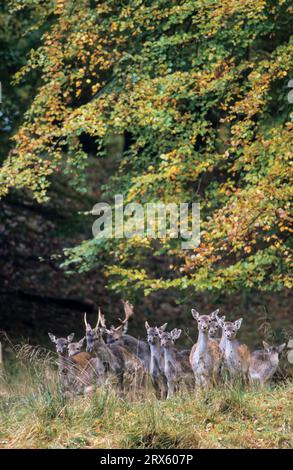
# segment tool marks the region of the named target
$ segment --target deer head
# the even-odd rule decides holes
[[[167,332],[163,331],[164,332],[159,332],[160,342],[161,340],[161,346],[165,349],[169,349],[173,347],[175,342],[180,336],[183,330],[175,328],[171,332]]]
[[[48,333],[48,335],[51,341],[55,344],[56,350],[56,352],[60,354],[63,354],[68,351],[67,350],[69,343],[71,343],[74,337],[74,333],[72,333],[65,338],[62,337],[58,338],[54,335],[50,333]]]
[[[83,345],[85,338],[84,336],[80,341],[76,342],[72,342],[68,344],[67,349],[68,347],[68,356],[71,357],[81,352],[82,350]]]
[[[193,318],[197,321],[199,331],[200,331],[207,334],[212,323],[212,322],[216,321],[217,315],[219,311],[219,309],[213,312],[209,315],[201,315],[194,309],[191,310]]]
[[[150,345],[159,345],[160,343],[160,338],[159,334],[164,332],[167,326],[167,323],[166,323],[159,327],[150,327],[150,326],[146,320],[145,325],[145,326],[147,333],[147,340]]]
[[[280,353],[282,352],[286,345],[286,343],[284,343],[278,346],[270,346],[267,342],[263,341],[263,346],[265,351],[269,356],[269,357],[274,359],[278,359]]]
[[[216,338],[218,334],[218,331],[220,327],[217,321],[212,321],[209,327],[208,334],[209,338]]]
[[[86,346],[86,350],[87,352],[91,352],[93,351],[96,344],[96,343],[104,341],[103,340],[102,336],[103,332],[103,327],[101,323],[102,322],[103,324],[103,321],[101,311],[99,307],[98,317],[96,325],[93,329],[90,324],[87,322],[86,313],[84,315],[84,319],[86,330],[86,334],[85,336],[87,345]]]
[[[222,328],[226,338],[230,341],[234,340],[236,338],[238,330],[240,329],[243,319],[241,318],[233,322],[226,322],[221,319],[219,323]]]

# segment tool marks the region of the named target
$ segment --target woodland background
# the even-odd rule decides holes
[[[134,302],[136,314],[129,326],[131,332],[144,336],[143,320],[185,327],[185,343],[196,336],[189,309],[192,305],[205,314],[217,306],[228,318],[244,317],[243,335],[250,345],[258,345],[263,337],[278,342],[292,338],[292,303],[290,201],[292,194],[292,172],[290,164],[293,106],[288,100],[290,72],[292,78],[291,2],[284,0],[113,1],[77,0],[13,0],[0,3],[0,78],[2,86],[0,121],[0,265],[1,327],[11,337],[46,344],[48,329],[57,335],[83,331],[82,315],[85,310],[93,320],[99,306],[113,323],[122,313],[121,297]],[[180,241],[139,239],[98,242],[90,235],[94,216],[86,214],[98,200],[112,202],[115,194],[123,194],[127,202],[201,202],[201,243],[197,250],[182,251]]]

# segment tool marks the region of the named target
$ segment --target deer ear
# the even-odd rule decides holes
[[[67,336],[67,340],[69,343],[72,342],[72,341],[74,337],[75,333],[71,333],[71,334]]]
[[[79,342],[79,344],[82,348],[85,339],[85,335]]]
[[[180,336],[182,332],[182,331],[183,330],[179,329],[176,328],[171,331],[171,336],[173,340],[177,340]]]
[[[50,339],[53,343],[56,343],[56,336],[50,333],[48,333],[48,335]]]
[[[270,345],[265,341],[261,342],[263,343],[263,346],[266,351],[269,351],[270,347]]]
[[[159,331],[165,331],[168,324],[169,323],[165,323],[157,329],[161,330]]]
[[[147,322],[149,321],[145,321],[145,327],[147,331],[150,327],[149,323]]]
[[[234,322],[234,324],[236,329],[239,330],[241,326],[243,319],[241,318],[237,320]]]
[[[191,309],[191,312],[194,319],[198,321],[198,320],[200,316],[200,315],[195,309]]]
[[[218,312],[219,314],[219,309],[216,310],[210,314],[210,318],[214,320],[216,319]]]
[[[220,317],[216,316],[216,320],[219,326],[222,328],[224,327],[225,319],[226,317],[224,316]]]
[[[286,345],[286,343],[284,343],[279,346],[278,347],[278,353],[281,353],[284,349]]]

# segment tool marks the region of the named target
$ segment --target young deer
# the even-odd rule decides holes
[[[190,366],[188,353],[186,354],[181,354],[175,349],[174,344],[176,340],[180,337],[182,330],[176,328],[169,332],[161,331],[157,328],[160,338],[161,342],[161,346],[164,351],[164,370],[168,388],[167,399],[171,398],[177,390],[179,386],[180,382],[184,382],[190,385],[193,381],[193,376],[191,366]]]
[[[91,357],[88,353],[82,352],[78,352],[70,357],[67,354],[67,350],[72,343],[74,333],[70,334],[67,338],[57,338],[54,334],[48,333],[51,340],[55,345],[58,356],[58,368],[60,384],[62,393],[66,396],[70,396],[73,394],[77,394],[86,391],[86,387],[93,381],[93,368],[91,364]]]
[[[83,342],[84,344],[85,337],[83,337],[80,341],[76,342],[69,342],[69,344],[67,346],[68,352],[68,356],[71,357],[72,357],[82,352]],[[86,354],[88,354],[87,352]]]
[[[217,342],[209,338],[209,330],[210,326],[215,319],[219,310],[214,311],[209,315],[200,315],[196,310],[192,309],[192,316],[197,321],[198,327],[198,341],[193,347],[190,354],[190,362],[195,378],[196,387],[198,388],[203,386],[206,387],[212,385],[217,380],[219,373],[222,358],[222,354],[219,346]]]
[[[242,318],[233,322],[226,322],[219,318],[219,323],[223,330],[224,340],[223,338],[224,352],[224,365],[232,376],[241,376],[246,382],[248,378],[249,365],[250,361],[250,352],[248,348],[245,344],[241,344],[236,338],[237,333],[241,326],[242,322]]]
[[[165,331],[167,323],[158,328],[156,327],[150,327],[146,320],[145,326],[147,333],[147,339],[150,349],[151,354],[150,365],[150,374],[152,383],[155,390],[156,396],[159,399],[165,399],[167,395],[167,380],[165,375],[164,364],[164,352],[161,346],[160,337],[159,335]]]
[[[133,307],[130,303],[126,301],[122,301],[124,308],[124,313],[125,317],[124,320],[120,320],[122,324],[117,327],[111,326],[110,329],[105,329],[107,336],[107,343],[109,344],[116,343],[122,346],[139,359],[143,365],[146,374],[150,369],[151,354],[149,344],[145,341],[137,339],[127,333],[128,327],[128,323],[129,319],[133,314]]]
[[[208,334],[208,338],[211,339],[215,340],[218,342],[220,342],[220,338],[218,336],[218,332],[220,327],[217,321],[218,320],[213,320],[215,321],[212,321],[209,327]]]
[[[251,382],[259,385],[263,387],[265,383],[271,379],[277,370],[279,363],[279,356],[287,344],[284,343],[279,346],[270,346],[267,342],[263,341],[264,350],[260,350],[254,351],[251,355],[249,370],[249,378]]]

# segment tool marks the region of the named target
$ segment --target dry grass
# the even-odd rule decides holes
[[[149,389],[144,396],[120,397],[112,390],[99,390],[90,396],[76,398],[69,401],[64,401],[58,390],[54,358],[42,350],[23,346],[22,349],[15,349],[16,355],[7,365],[5,374],[0,380],[0,448],[7,448],[254,448],[292,448],[293,383],[288,382],[274,388],[263,391],[244,390],[239,387],[226,385],[198,395],[185,393],[169,401],[157,401]]]

